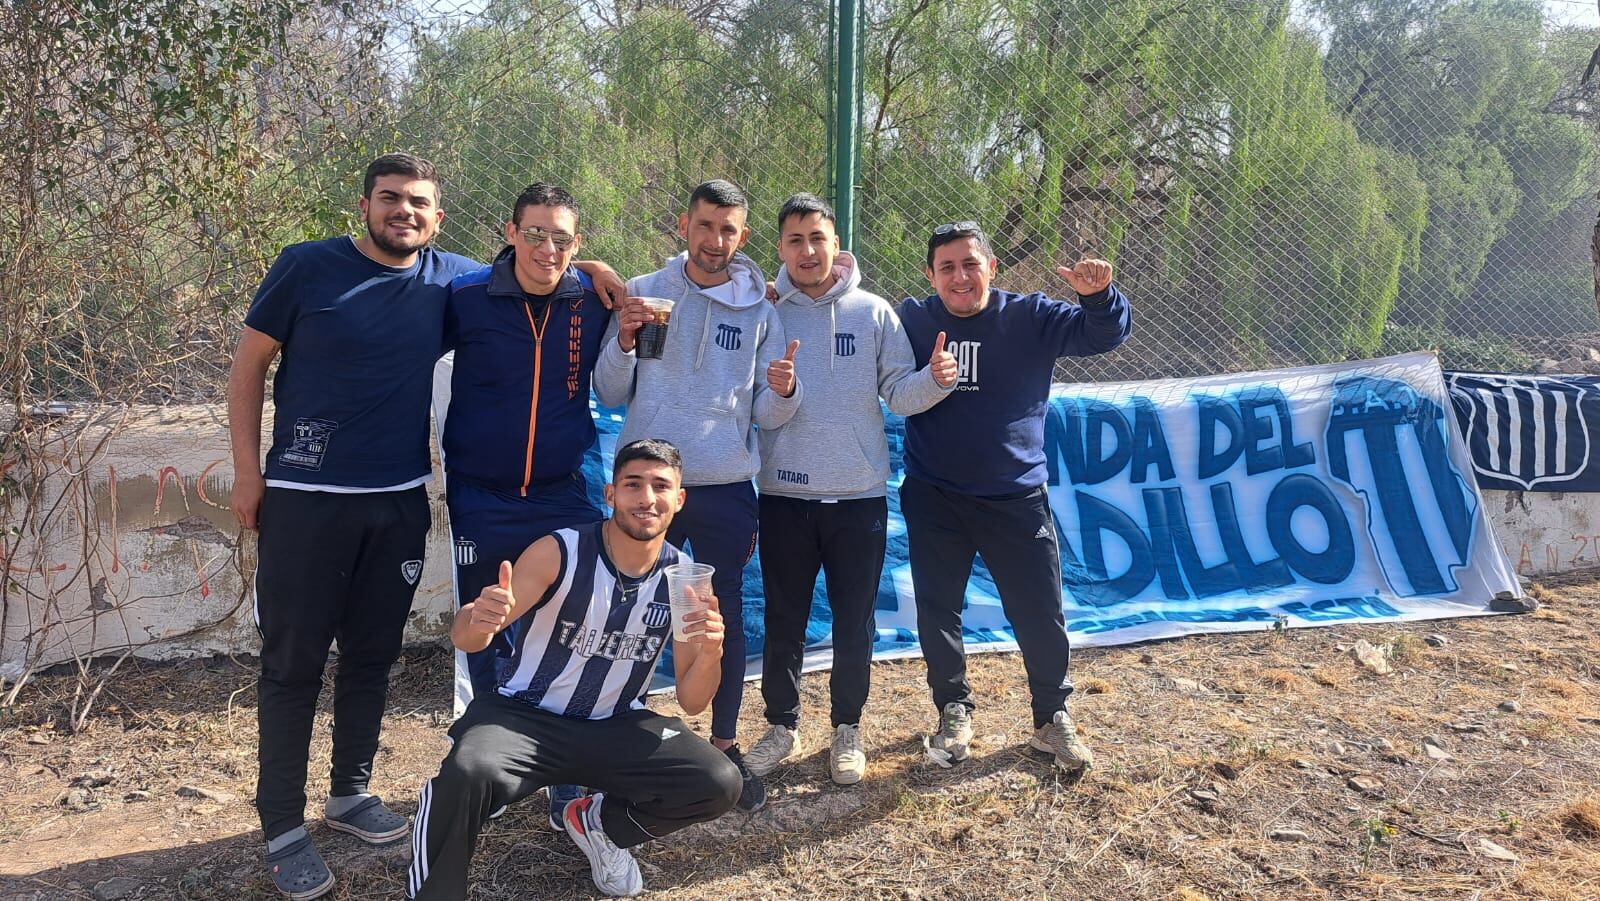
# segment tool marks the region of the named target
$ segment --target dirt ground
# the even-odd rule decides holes
[[[1020,658],[1007,654],[973,658],[978,740],[973,760],[949,770],[925,762],[919,738],[934,724],[920,660],[879,664],[863,733],[871,761],[866,781],[844,789],[826,779],[825,675],[807,676],[803,733],[811,753],[772,776],[769,807],[684,831],[639,851],[647,886],[654,896],[680,898],[1386,898],[1600,898],[1600,582],[1592,577],[1532,587],[1544,606],[1534,615],[1199,637],[1077,654],[1075,716],[1097,755],[1097,769],[1079,783],[1063,779],[1025,747],[1030,723]],[[0,899],[265,899],[277,897],[261,866],[261,840],[251,803],[255,771],[254,660],[221,658],[172,664],[127,663],[110,679],[83,731],[68,733],[76,674],[40,677],[0,720]],[[407,814],[445,750],[450,657],[440,646],[409,649],[392,689],[374,788]],[[542,805],[529,802],[489,825],[477,852],[472,899],[592,897],[586,862],[566,837],[545,830]],[[404,841],[376,850],[311,819],[314,834],[339,879],[333,899],[401,898],[410,849]],[[1359,638],[1385,649],[1394,671],[1376,675],[1351,654]],[[760,702],[754,684],[746,689],[744,736],[758,735]],[[311,769],[325,772],[328,744],[324,709]]]

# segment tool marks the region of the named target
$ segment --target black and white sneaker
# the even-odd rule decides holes
[[[722,751],[737,768],[742,778],[742,792],[736,804],[738,809],[747,813],[756,811],[765,805],[767,793],[761,778],[753,774],[747,766],[738,745],[736,744]]]

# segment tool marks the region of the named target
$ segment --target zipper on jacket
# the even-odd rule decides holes
[[[540,321],[536,323],[532,314],[530,305],[524,299],[524,307],[530,329],[534,339],[534,364],[525,459],[524,479],[520,489],[520,496],[526,497],[531,478],[540,388],[542,359],[542,337],[550,316],[550,312],[553,305],[553,299],[546,306]]]

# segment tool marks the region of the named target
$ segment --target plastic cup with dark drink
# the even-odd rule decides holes
[[[645,297],[642,299],[653,315],[653,320],[643,325],[636,335],[636,352],[639,359],[660,359],[665,345],[674,302],[667,298]]]

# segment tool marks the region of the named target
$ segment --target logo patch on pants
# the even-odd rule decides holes
[[[421,573],[423,566],[423,560],[407,560],[401,564],[401,574],[408,585],[416,585]]]

